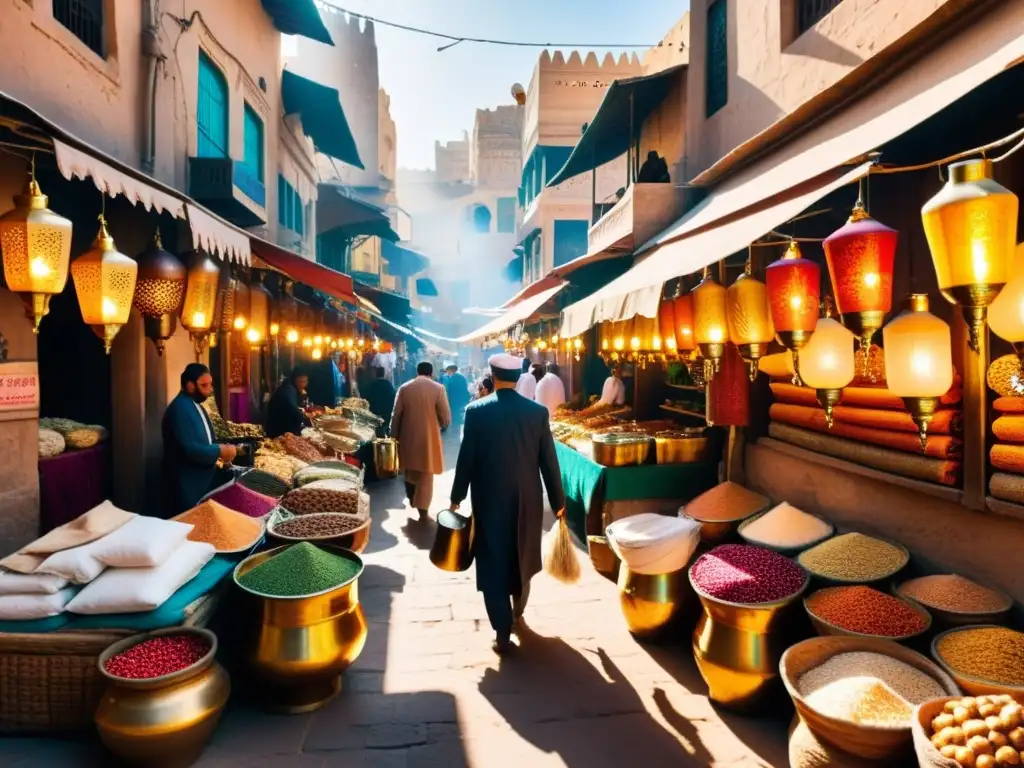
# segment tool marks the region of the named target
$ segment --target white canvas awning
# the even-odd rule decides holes
[[[206,250],[209,254],[215,254],[225,261],[233,261],[243,264],[249,264],[251,259],[250,235],[218,219],[194,203],[187,204],[188,218],[192,234],[193,248]]]
[[[511,307],[500,316],[490,321],[475,331],[453,340],[459,343],[466,343],[481,339],[501,333],[531,317],[538,310],[565,287],[568,283],[560,283],[552,287],[523,299]]]

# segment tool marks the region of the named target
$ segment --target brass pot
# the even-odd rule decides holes
[[[668,464],[699,463],[707,460],[710,446],[710,439],[702,435],[703,429],[696,433],[667,431],[657,433],[654,438],[657,464]]]
[[[596,571],[606,578],[612,581],[617,581],[620,565],[619,558],[611,548],[606,537],[601,535],[588,535],[587,540],[589,557]]]
[[[122,761],[131,764],[163,767],[192,765],[199,758],[217,723],[230,694],[230,682],[226,671],[216,662],[217,638],[211,631],[197,628],[170,628],[128,638],[111,645],[98,657],[99,672],[108,683],[94,716],[99,736],[106,747]],[[113,676],[106,671],[105,664],[110,658],[139,643],[157,637],[182,634],[200,635],[210,643],[210,652],[190,667],[172,674],[146,679],[126,679]]]
[[[733,603],[714,598],[704,593],[693,584],[691,572],[690,581],[704,609],[693,635],[692,647],[697,666],[709,689],[709,699],[725,707],[742,713],[762,709],[782,692],[783,687],[779,677],[779,663],[783,654],[791,644],[807,636],[807,626],[802,614],[800,598],[807,589],[810,579],[806,577],[803,586],[796,593],[776,602],[750,605]]]
[[[652,640],[665,638],[673,629],[678,629],[688,611],[696,606],[696,596],[687,578],[687,567],[671,573],[654,575],[638,574],[630,570],[624,563],[620,563],[618,581],[621,609],[630,633],[639,639]]]
[[[359,573],[348,582],[320,593],[301,597],[269,597],[253,591],[239,584],[239,578],[286,548],[280,547],[253,555],[238,564],[234,572],[234,582],[245,594],[248,604],[248,637],[250,645],[247,655],[253,670],[264,685],[260,686],[269,710],[287,713],[302,713],[322,708],[341,691],[341,674],[358,658],[366,642],[368,625],[358,598],[358,579],[363,569],[363,562],[357,554],[337,547],[317,545],[335,555],[352,560],[359,565]]]
[[[650,452],[651,444],[651,438],[641,433],[608,433],[593,435],[592,440],[592,453],[593,459],[597,464],[607,467],[615,467],[641,465],[646,462]]]
[[[429,556],[431,562],[441,570],[452,572],[462,572],[468,569],[473,561],[472,547],[475,523],[472,516],[467,517],[449,509],[438,513],[435,537]]]
[[[378,478],[383,479],[390,479],[396,477],[400,470],[398,451],[398,441],[392,438],[378,438],[373,440],[373,454],[375,471]]]

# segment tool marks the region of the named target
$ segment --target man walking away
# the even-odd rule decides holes
[[[471,490],[475,530],[473,546],[476,565],[478,590],[483,592],[486,610],[496,636],[493,648],[497,654],[505,654],[511,647],[510,637],[514,621],[522,617],[529,595],[530,579],[541,570],[541,543],[544,503],[541,478],[552,508],[559,517],[564,514],[564,494],[546,409],[514,392],[521,366],[519,358],[500,353],[489,359],[496,395],[476,401],[467,408],[463,440],[459,452],[451,496],[452,509],[457,509]]]
[[[209,369],[203,364],[193,363],[186,366],[180,377],[181,389],[165,410],[162,421],[163,456],[162,460],[165,515],[170,517],[192,508],[212,489],[217,472],[217,461],[231,462],[238,452],[234,445],[219,445],[214,442],[212,425],[201,404],[213,394],[213,381]]]
[[[529,359],[524,358],[522,361],[522,373],[518,378],[515,388],[515,391],[527,399],[532,401],[534,398],[538,379],[531,371],[531,365]]]
[[[368,403],[371,412],[383,420],[383,425],[377,428],[377,437],[383,437],[386,430],[390,424],[395,404],[396,392],[392,383],[386,376],[386,370],[382,365],[375,368],[375,379],[368,385],[364,396]]]
[[[450,364],[446,370],[447,376],[444,384],[452,414],[452,423],[457,426],[463,423],[465,409],[470,400],[469,384],[467,379],[459,371],[455,364]],[[457,438],[458,431],[454,430]]]
[[[401,386],[398,390],[391,422],[391,435],[398,440],[399,459],[405,475],[406,493],[411,505],[418,510],[421,516],[426,516],[432,499],[434,476],[444,472],[441,430],[451,423],[451,413],[444,387],[432,380],[433,366],[428,361],[417,365],[417,377]]]
[[[558,372],[558,366],[550,361],[546,366],[546,372],[537,385],[535,397],[536,402],[546,407],[550,416],[554,416],[556,409],[566,402],[565,386]]]

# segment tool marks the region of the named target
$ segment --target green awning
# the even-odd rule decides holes
[[[286,69],[282,76],[282,93],[285,115],[300,114],[304,133],[312,139],[316,150],[360,169],[364,169],[350,128],[341,105],[339,92],[335,89],[300,76]]]
[[[643,123],[668,95],[674,84],[676,76],[685,65],[679,65],[654,74],[614,81],[608,90],[597,112],[564,165],[547,183],[547,187],[553,187],[575,176],[595,169],[620,156],[629,149],[632,139],[640,134],[640,129]],[[632,124],[634,136],[629,135]]]
[[[335,45],[321,17],[314,0],[261,0],[264,9],[271,18],[276,29],[284,34],[302,36],[329,45]]]

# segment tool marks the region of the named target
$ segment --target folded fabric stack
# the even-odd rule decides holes
[[[922,453],[918,430],[902,400],[886,388],[884,381],[884,367],[880,374],[882,351],[873,347],[869,358],[870,374],[844,389],[841,403],[833,409],[833,427],[828,429],[824,409],[819,405],[815,390],[783,381],[791,375],[791,368],[778,361],[766,371],[774,380],[769,383],[775,403],[771,405],[769,433],[771,437],[803,448],[891,473],[948,486],[960,485],[962,460],[962,391],[959,377],[955,377],[950,391],[941,398],[940,407],[928,428],[925,449]],[[868,385],[871,378],[880,383]]]
[[[1017,503],[1024,504],[1024,397],[1016,396],[1004,396],[996,399],[993,404],[994,418],[992,429],[996,441],[990,449],[990,461],[995,471],[991,477],[989,490],[991,495],[996,498]]]
[[[701,525],[695,521],[679,516],[672,517],[651,513],[644,513],[612,522],[605,531],[610,546],[622,562],[634,573],[649,575],[673,573],[685,567],[699,544]]]
[[[85,615],[136,614],[154,611],[162,606],[181,588],[196,577],[217,552],[211,543],[188,540],[193,525],[131,514],[105,502],[74,521],[54,530],[0,562],[0,631],[19,631],[21,622],[47,621],[45,629],[61,628],[74,618],[68,614]]]

